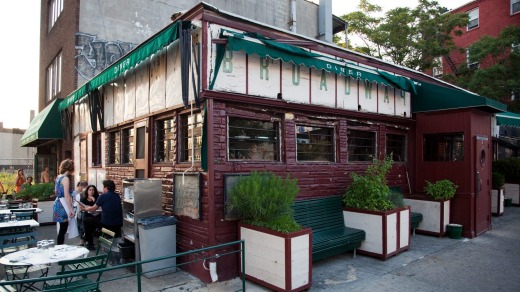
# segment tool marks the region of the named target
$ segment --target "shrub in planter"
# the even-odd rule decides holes
[[[352,182],[347,189],[343,199],[345,207],[343,213],[346,226],[354,228],[363,229],[366,234],[366,238],[358,249],[359,253],[370,255],[385,259],[409,248],[409,243],[410,211],[409,207],[403,207],[403,201],[401,193],[392,193],[387,184],[386,175],[391,168],[393,162],[390,156],[381,161],[379,160],[374,161],[373,165],[369,166],[364,174],[351,174]]]
[[[498,172],[492,172],[492,188],[491,211],[492,215],[497,216],[502,216],[504,209],[504,189],[503,187],[505,183],[505,176]]]
[[[55,196],[54,187],[55,189],[54,183],[43,183],[27,186],[26,186],[18,192],[16,196],[18,199],[22,199],[28,201],[34,198],[40,200],[47,200],[51,198],[51,196]]]
[[[425,192],[431,197],[436,200],[448,200],[454,197],[456,190],[459,187],[449,180],[445,179],[438,181],[434,183],[427,181],[426,182]]]
[[[299,190],[296,179],[292,179],[288,176],[284,179],[270,172],[252,172],[250,176],[241,177],[230,192],[230,199],[229,210],[243,219],[239,226],[239,237],[245,241],[246,259],[245,276],[250,280],[277,291],[298,291],[308,289],[311,285],[312,268],[311,270],[312,256],[311,229],[307,228],[303,229],[295,221],[292,214],[292,205]]]
[[[498,172],[492,172],[492,188],[496,190],[500,190],[503,186],[505,183],[505,176],[502,174]]]

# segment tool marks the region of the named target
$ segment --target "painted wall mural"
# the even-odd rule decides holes
[[[79,76],[78,84],[82,84],[94,77],[121,57],[133,49],[136,45],[131,43],[119,41],[109,41],[100,39],[95,35],[79,32],[76,35],[76,70]]]

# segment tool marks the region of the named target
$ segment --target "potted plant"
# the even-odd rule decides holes
[[[458,186],[446,178],[432,183],[426,180],[426,185],[424,189],[427,197],[423,199],[417,198],[411,198],[405,199],[405,203],[411,207],[415,211],[423,214],[423,219],[416,230],[417,233],[444,236],[447,231],[447,225],[450,221],[450,199],[454,197]]]
[[[307,289],[311,286],[312,272],[311,266],[312,260],[312,240],[310,228],[303,228],[297,224],[292,215],[292,205],[299,190],[296,179],[284,179],[270,172],[253,172],[248,176],[240,177],[230,192],[229,210],[243,220],[239,224],[239,238],[245,241],[245,266],[246,278],[276,291],[299,291]]]
[[[492,172],[492,198],[491,209],[492,209],[491,213],[495,216],[499,216],[503,215],[504,207],[504,192],[505,176],[498,172]]]
[[[54,187],[55,189],[54,183],[42,183],[24,187],[17,195],[17,198],[21,198],[26,201],[30,201],[37,202],[37,207],[43,210],[38,214],[37,219],[40,224],[54,224],[52,216],[53,212],[53,205],[55,197]]]
[[[351,174],[352,182],[347,189],[343,200],[345,205],[343,213],[346,226],[354,228],[362,229],[366,232],[366,237],[358,251],[363,254],[378,257],[384,260],[409,248],[410,224],[410,208],[404,204],[400,193],[392,193],[387,184],[386,175],[391,168],[393,163],[392,158],[388,157],[383,160],[378,160],[374,161],[373,165],[369,166],[364,174]]]

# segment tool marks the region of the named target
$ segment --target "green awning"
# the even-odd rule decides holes
[[[290,62],[294,64],[325,71],[336,74],[379,83],[388,86],[397,87],[406,91],[413,92],[413,82],[409,79],[405,77],[395,76],[391,74],[360,66],[308,51],[292,45],[279,43],[273,40],[268,39],[260,35],[248,33],[242,34],[222,29],[221,38],[227,38],[227,49],[234,51],[243,51],[248,54],[255,54],[263,58],[268,57],[276,60],[280,59],[284,62]],[[214,75],[210,84],[209,89],[213,89],[224,54],[226,44],[217,44],[217,48]],[[385,73],[384,77],[379,73]]]
[[[63,139],[63,134],[60,115],[58,110],[59,104],[64,100],[60,99],[56,99],[52,102],[39,113],[34,118],[25,132],[20,141],[20,147],[34,147],[44,142],[57,139]]]
[[[61,111],[65,109],[95,89],[114,80],[123,74],[127,70],[135,66],[174,41],[178,38],[178,22],[176,22],[171,24],[124,56],[90,80],[71,94],[60,104],[59,109]]]
[[[510,112],[506,112],[504,113],[500,113],[496,114],[497,125],[512,127],[519,127],[520,129],[520,114],[518,114]]]
[[[421,82],[416,85],[417,93],[413,95],[412,104],[412,113],[454,109],[473,108],[477,108],[489,112],[505,112],[507,108],[506,105],[494,100],[474,94],[461,90],[432,84],[425,82]]]

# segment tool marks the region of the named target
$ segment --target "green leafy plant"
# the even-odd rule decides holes
[[[505,183],[505,176],[502,174],[498,172],[492,172],[492,188],[496,190],[500,190],[503,186]]]
[[[387,184],[386,175],[391,168],[393,162],[390,155],[383,160],[375,160],[373,165],[368,167],[364,174],[351,173],[352,182],[345,194],[343,200],[346,207],[377,211],[384,211],[396,208],[396,202],[400,202],[398,198],[394,196],[394,201],[392,198],[391,192]]]
[[[434,183],[427,181],[426,182],[425,192],[434,199],[437,200],[447,200],[453,198],[455,194],[458,187],[458,186],[454,184],[454,183],[447,179],[443,179],[438,181]]]
[[[1,173],[0,171],[0,181],[2,184],[4,188],[6,193],[9,194],[13,192],[15,188],[14,182],[16,178],[16,174],[15,172],[11,173],[6,171],[2,171]]]
[[[50,198],[50,197],[55,195],[54,187],[55,189],[54,183],[40,183],[42,184],[37,184],[29,186],[26,186],[22,189],[16,194],[16,198],[19,199],[21,198],[25,200],[29,200],[35,198],[41,200],[51,199]]]
[[[267,228],[273,230],[286,233],[300,230],[301,228],[293,218],[292,205],[299,190],[296,179],[292,179],[288,176],[284,179],[270,172],[253,172],[248,176],[241,177],[230,192],[231,200],[230,198],[229,210],[235,213],[247,223],[253,225]]]

